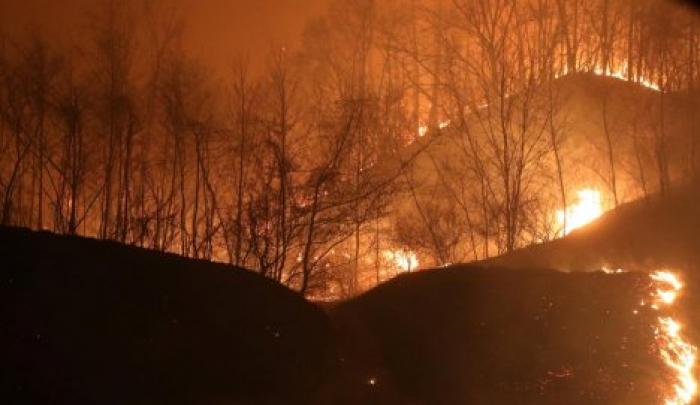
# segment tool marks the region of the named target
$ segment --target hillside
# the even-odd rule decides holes
[[[402,275],[351,300],[327,306],[325,313],[293,292],[246,270],[94,240],[0,227],[0,253],[7,259],[0,273],[0,333],[3,360],[0,375],[0,396],[12,403],[328,404],[426,405],[437,404],[655,404],[663,402],[677,378],[660,357],[659,321],[667,312],[639,302],[653,302],[656,285],[646,273],[560,272],[533,265],[508,264],[460,265]],[[687,330],[696,337],[699,325],[691,315]],[[582,236],[580,231],[562,242]]]
[[[344,329],[340,335],[346,338],[345,345],[364,371],[368,384],[365,390],[353,392],[344,403],[409,404],[634,404],[657,404],[668,389],[669,377],[654,350],[655,313],[647,307],[639,309],[639,302],[648,295],[649,279],[641,273],[608,274],[602,273],[568,273],[531,269],[491,269],[461,265],[410,274],[399,277],[335,308],[332,316]]]
[[[686,291],[680,300],[680,308],[688,326],[688,334],[693,342],[700,342],[700,313],[696,310],[700,305],[700,202],[700,182],[672,189],[666,196],[654,195],[648,198],[621,205],[587,226],[575,231],[564,238],[514,251],[508,254],[481,262],[483,266],[494,269],[504,268],[517,269],[525,267],[550,268],[566,271],[591,271],[602,268],[649,272],[665,269],[669,269],[681,275]]]
[[[601,190],[604,206],[611,207],[615,204],[610,181],[611,174],[605,127],[611,137],[612,152],[614,159],[617,195],[620,202],[632,201],[643,196],[645,188],[651,195],[658,186],[658,168],[654,146],[660,135],[656,131],[660,103],[663,99],[665,126],[664,142],[671,180],[688,177],[690,145],[688,141],[696,115],[690,111],[694,99],[684,92],[663,94],[638,84],[598,75],[581,73],[560,78],[554,83],[554,90],[560,103],[553,116],[561,159],[561,167],[568,205],[572,203],[578,191],[585,188]],[[478,145],[469,139],[483,140],[488,138],[484,128],[490,128],[488,107],[484,107],[481,118],[475,113],[466,116],[464,123],[455,122],[440,130],[433,130],[403,151],[401,158],[407,160],[415,155],[406,175],[400,178],[406,190],[391,201],[387,239],[397,240],[419,255],[422,266],[464,262],[484,257],[485,244],[492,243],[488,247],[492,256],[497,249],[493,241],[497,226],[504,227],[501,210],[505,200],[501,175],[489,172],[484,176],[481,166],[492,168],[497,167],[498,158],[487,144]],[[562,225],[553,223],[554,212],[562,207],[556,164],[549,139],[549,128],[540,138],[533,136],[526,142],[538,152],[538,158],[526,163],[522,181],[520,218],[524,240],[552,238]],[[490,241],[484,240],[484,230],[493,227]],[[533,114],[540,119],[543,111]]]
[[[356,360],[377,383],[355,403],[367,403],[369,397],[382,404],[465,404],[663,404],[664,367],[655,355],[659,341],[655,334],[654,311],[648,312],[650,280],[645,274],[668,268],[680,277],[684,289],[670,313],[680,321],[684,335],[692,342],[700,342],[700,314],[695,310],[700,304],[700,238],[700,186],[688,185],[661,196],[622,205],[588,226],[558,240],[518,250],[510,254],[469,265],[456,265],[403,275],[335,308],[332,315]],[[607,274],[600,270],[623,268],[627,272]]]
[[[700,236],[700,182],[673,189],[665,196],[653,195],[648,198],[621,205],[616,209],[608,212],[596,221],[563,238],[542,244],[538,244],[483,262],[488,265],[511,267],[530,266],[544,268],[554,268],[567,271],[584,271],[605,267],[643,270],[647,271],[667,267],[685,271],[691,274],[700,274]]]
[[[307,404],[330,367],[330,330],[325,314],[298,295],[261,276],[241,269],[124,246],[109,242],[32,232],[22,229],[0,228],[0,326],[1,369],[0,376],[0,397],[3,403],[138,404],[205,404],[228,403],[253,404]]]

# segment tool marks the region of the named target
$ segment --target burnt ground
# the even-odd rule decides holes
[[[639,300],[649,294],[650,282],[646,273],[564,273],[536,268],[516,269],[464,265],[403,275],[354,299],[323,310],[273,282],[246,270],[88,239],[67,237],[0,227],[0,255],[5,259],[0,270],[0,393],[4,403],[79,403],[280,404],[629,404],[658,404],[670,381],[655,349],[653,329],[658,313],[639,307]]]
[[[360,359],[357,369],[345,378],[365,377],[365,389],[344,394],[345,403],[410,404],[659,404],[670,380],[654,349],[654,327],[658,314],[648,307],[640,309],[640,298],[649,294],[650,282],[646,274],[564,273],[542,270],[487,269],[474,266],[454,266],[449,268],[416,273],[400,277],[334,309],[333,314],[343,329],[339,335],[345,338],[345,347],[355,348],[349,358]],[[376,378],[374,385],[367,383]]]

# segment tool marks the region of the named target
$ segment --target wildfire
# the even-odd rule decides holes
[[[578,198],[577,202],[563,210],[558,210],[556,214],[557,225],[562,229],[563,235],[568,235],[574,230],[583,227],[601,216],[604,211],[602,205],[600,192],[594,189],[587,188],[577,192]]]
[[[604,76],[626,81],[628,78],[627,71],[629,70],[626,63],[620,66],[619,68],[611,70],[609,69],[607,73],[600,67],[594,67],[593,73],[599,76]],[[653,81],[643,76],[639,76],[636,80],[637,83],[642,86],[650,89],[656,91],[661,91],[660,86]]]
[[[418,137],[423,137],[427,135],[429,131],[429,126],[424,124],[420,124],[417,129],[417,133]],[[443,120],[445,121],[440,121],[438,124],[438,128],[442,130],[450,126],[451,122],[450,120]]]
[[[417,132],[419,137],[424,137],[428,132],[428,126],[426,125],[419,125]]]
[[[656,292],[656,297],[666,305],[670,305],[674,303],[679,293],[682,289],[683,285],[675,274],[667,271],[658,271],[651,274],[650,278],[656,282],[659,287]]]
[[[655,334],[661,358],[669,369],[674,373],[675,379],[673,390],[664,401],[664,405],[688,405],[697,393],[697,382],[694,375],[694,370],[697,354],[697,348],[685,340],[681,333],[682,325],[676,320],[666,315],[658,317],[658,324],[655,328]],[[652,295],[652,308],[657,310],[662,306],[671,306],[675,301],[683,288],[683,284],[675,273],[667,271],[658,271],[651,274],[650,278],[654,283],[655,290]]]
[[[404,272],[409,272],[418,268],[419,264],[418,258],[414,252],[407,250],[385,250],[383,253],[384,258],[388,261],[393,263],[397,270]]]
[[[629,80],[628,73],[628,65],[626,61],[615,68],[608,68],[607,72],[602,67],[598,66],[594,67],[591,72],[596,75],[613,78],[620,80],[627,81]],[[659,84],[649,78],[639,74],[634,81],[638,84],[649,89],[656,91],[661,91],[661,88]],[[568,70],[565,66],[562,73],[554,75],[557,78],[562,77],[568,74]]]

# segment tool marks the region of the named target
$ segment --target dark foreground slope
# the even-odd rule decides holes
[[[650,294],[651,282],[647,274],[561,273],[556,271],[459,266],[405,275],[328,310],[331,318],[293,292],[255,274],[235,268],[97,241],[0,227],[0,403],[113,404],[348,404],[409,405],[458,404],[659,404],[668,391],[670,374],[660,361],[655,333],[659,313],[638,304]]]
[[[93,240],[58,236],[0,227],[0,404],[170,404],[174,403],[203,404],[307,404],[327,371],[329,343],[329,326],[325,315],[298,295],[258,275],[235,268]]]
[[[347,403],[406,404],[655,404],[662,403],[662,393],[669,388],[669,375],[655,352],[654,327],[658,314],[648,308],[639,308],[640,299],[649,295],[650,281],[646,274],[564,273],[541,270],[488,269],[470,266],[455,266],[402,276],[334,309],[333,316],[344,333],[349,358],[358,361],[364,367],[365,389],[345,396]]]

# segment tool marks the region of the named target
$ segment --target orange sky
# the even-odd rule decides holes
[[[234,54],[241,52],[248,52],[254,57],[268,51],[271,43],[290,46],[297,45],[306,20],[321,13],[326,0],[174,0],[182,9],[185,16],[188,30],[187,45],[194,56],[217,69],[222,69],[228,66]],[[97,0],[0,0],[0,31],[12,35],[25,30],[40,27],[57,40],[64,39],[86,24],[85,17],[88,7]]]

